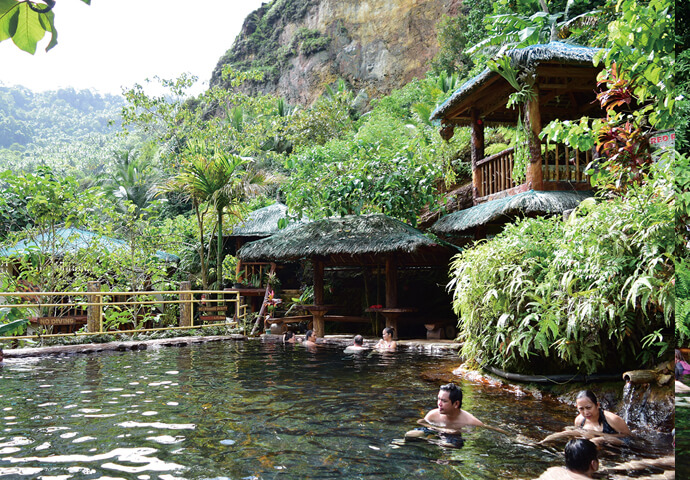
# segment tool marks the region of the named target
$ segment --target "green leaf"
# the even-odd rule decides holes
[[[17,17],[19,10],[18,8],[19,4],[14,0],[0,0],[0,42],[9,38],[15,33],[10,27],[11,23],[16,28]]]
[[[36,45],[45,35],[46,31],[40,19],[40,14],[32,10],[27,3],[21,3],[18,8],[18,14],[15,21],[10,21],[10,32],[15,31],[12,35],[12,39],[16,46],[30,54],[34,54],[36,50]]]
[[[8,323],[0,325],[0,336],[13,335],[22,332],[24,327],[29,323],[29,319],[19,319]]]
[[[44,14],[39,14],[39,19],[42,26],[46,32],[51,32],[51,39],[49,43],[46,47],[46,52],[53,48],[53,47],[57,45],[57,32],[54,25],[54,14],[52,10]]]

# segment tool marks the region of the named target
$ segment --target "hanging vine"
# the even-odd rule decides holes
[[[514,181],[519,184],[525,181],[527,168],[531,160],[529,145],[529,140],[532,133],[529,124],[524,122],[522,113],[525,105],[536,98],[534,87],[535,73],[527,69],[522,71],[512,66],[510,57],[505,55],[495,60],[491,60],[487,64],[489,69],[501,75],[516,91],[509,96],[506,106],[509,108],[518,109],[518,116],[515,135],[514,162],[512,176]]]

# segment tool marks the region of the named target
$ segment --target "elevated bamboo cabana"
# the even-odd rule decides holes
[[[278,233],[268,238],[249,243],[243,246],[238,253],[240,260],[249,262],[262,261],[294,261],[310,259],[314,266],[314,305],[312,309],[315,332],[322,337],[324,332],[324,316],[328,309],[324,301],[324,268],[336,266],[374,266],[385,265],[386,290],[386,301],[380,311],[386,318],[387,325],[396,327],[397,315],[406,310],[398,305],[397,280],[397,266],[414,266],[447,265],[455,250],[426,236],[412,227],[397,220],[382,214],[372,214],[324,219],[296,226],[288,231]]]
[[[585,190],[591,188],[583,170],[592,159],[591,152],[580,152],[564,145],[551,144],[543,147],[538,137],[543,125],[555,119],[576,120],[584,116],[601,118],[606,115],[599,107],[595,91],[597,75],[603,67],[593,65],[597,49],[556,42],[507,51],[511,64],[533,80],[534,99],[526,104],[522,112],[523,121],[532,133],[529,137],[530,162],[527,168],[525,183],[517,185],[512,177],[514,151],[510,149],[485,158],[484,126],[516,125],[520,110],[506,107],[509,95],[516,91],[500,74],[488,69],[466,82],[445,102],[432,113],[431,120],[441,122],[441,137],[451,139],[455,126],[470,126],[472,130],[471,156],[472,162],[474,204],[530,190],[546,191]]]

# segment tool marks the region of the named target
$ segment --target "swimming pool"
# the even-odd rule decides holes
[[[0,477],[68,479],[114,478],[133,479],[398,479],[402,478],[461,479],[530,478],[563,461],[555,451],[530,445],[517,435],[540,439],[572,422],[573,410],[557,402],[541,401],[530,395],[516,396],[497,388],[465,383],[463,407],[485,422],[515,433],[508,436],[481,429],[466,433],[463,449],[445,448],[419,441],[402,443],[398,441],[435,403],[438,385],[423,379],[424,372],[450,369],[459,363],[454,355],[429,356],[410,353],[344,355],[339,347],[323,347],[313,354],[298,346],[239,341],[133,351],[9,361],[0,371],[0,409],[4,421],[0,439]]]

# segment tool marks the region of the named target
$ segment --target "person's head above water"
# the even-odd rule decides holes
[[[592,391],[588,390],[582,390],[577,394],[576,399],[576,403],[580,400],[588,399],[592,404],[597,405],[599,404],[598,400],[596,396]]]
[[[458,402],[457,408],[462,409],[462,390],[458,386],[453,383],[449,383],[440,387],[439,392],[439,402],[442,396],[442,392],[448,392],[448,399],[453,407],[456,402]]]
[[[390,335],[392,337],[394,332],[394,328],[392,327],[386,327],[383,329],[382,336],[385,337],[386,335]]]
[[[362,335],[356,335],[353,340],[354,345],[361,346],[363,345],[363,339]]]
[[[685,358],[681,350],[679,349],[675,349],[675,360],[676,362],[685,361]]]
[[[589,440],[580,438],[569,440],[565,447],[565,465],[568,470],[583,474],[588,475],[598,470],[598,463],[597,448],[595,444]]]
[[[305,341],[310,341],[314,342],[316,340],[316,336],[313,330],[308,330],[305,335]]]

